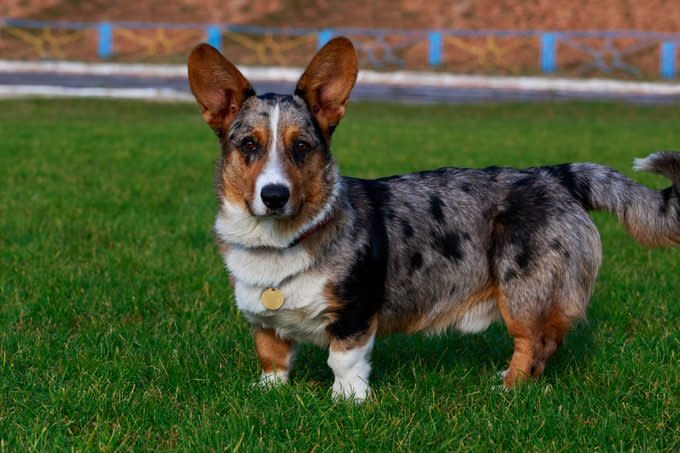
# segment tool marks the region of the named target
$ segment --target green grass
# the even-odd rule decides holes
[[[193,105],[62,100],[56,101],[0,101],[0,450],[98,449],[243,450],[453,450],[457,449],[558,451],[589,450],[677,450],[680,446],[680,250],[645,250],[634,243],[610,214],[593,215],[603,238],[604,260],[587,321],[572,331],[538,383],[511,392],[494,391],[495,373],[503,368],[512,351],[512,342],[500,324],[477,336],[395,336],[378,339],[374,353],[373,400],[360,407],[330,401],[331,372],[325,367],[326,352],[311,346],[302,347],[291,386],[264,392],[250,387],[259,374],[247,323],[238,313],[210,232],[215,209],[212,181],[218,144]],[[373,177],[440,166],[532,165],[585,160],[602,162],[629,174],[632,160],[659,148],[680,147],[680,111],[676,108],[564,103],[440,107],[354,104],[336,134],[334,149],[344,174]],[[663,178],[639,173],[635,179],[656,187],[669,185]]]

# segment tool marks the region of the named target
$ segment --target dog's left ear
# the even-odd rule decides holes
[[[327,140],[329,140],[335,128],[344,115],[351,91],[356,81],[358,69],[357,56],[351,41],[343,36],[331,40],[317,52],[298,82],[296,87],[295,94],[303,98],[314,116]]]

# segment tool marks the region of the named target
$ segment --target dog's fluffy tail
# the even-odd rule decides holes
[[[660,174],[670,179],[674,185],[662,190],[654,190],[641,185],[610,168],[594,164],[571,164],[571,171],[574,176],[571,193],[586,209],[605,210],[615,213],[621,222],[639,243],[649,246],[680,246],[680,152],[663,151],[653,153],[645,158],[635,160],[633,168]]]

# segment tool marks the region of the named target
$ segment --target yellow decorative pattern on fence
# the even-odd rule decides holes
[[[522,69],[521,64],[514,58],[521,51],[533,46],[536,46],[537,42],[535,38],[523,38],[503,39],[504,44],[500,45],[497,38],[493,36],[488,36],[484,39],[482,44],[471,42],[471,38],[461,38],[454,36],[445,36],[443,41],[447,44],[464,53],[468,58],[462,62],[463,68],[458,67],[461,62],[451,63],[455,68],[466,71],[469,70],[481,70],[487,72],[491,72],[497,70],[505,70],[511,73],[519,73]],[[455,60],[456,54],[450,55],[451,60]]]
[[[134,29],[116,28],[113,35],[122,38],[126,41],[135,45],[138,51],[133,53],[144,58],[150,58],[161,56],[178,55],[178,50],[188,48],[192,43],[199,42],[202,38],[202,32],[195,30],[171,29],[164,29],[160,28],[151,30],[142,30]]]
[[[35,29],[22,29],[11,26],[5,26],[0,29],[0,33],[5,33],[28,45],[33,53],[40,58],[65,58],[70,54],[64,49],[67,45],[72,44],[80,40],[86,40],[88,32],[85,30],[69,30],[45,28]]]
[[[266,34],[260,37],[232,32],[223,33],[223,37],[252,52],[244,55],[243,63],[250,64],[270,64],[275,63],[281,65],[285,65],[291,62],[287,55],[296,50],[302,50],[306,47],[315,45],[316,39],[315,35],[310,35],[287,37],[279,36],[275,38],[273,34]]]

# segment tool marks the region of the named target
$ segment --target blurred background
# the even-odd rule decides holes
[[[368,91],[359,90],[354,97],[430,102],[577,97],[601,98],[620,97],[646,102],[678,102],[677,87],[599,83],[594,86],[538,81],[520,84],[510,79],[491,81],[487,77],[591,78],[637,82],[677,81],[677,61],[680,38],[680,4],[674,0],[631,1],[627,0],[572,1],[538,0],[437,0],[327,1],[281,0],[221,1],[211,0],[147,1],[4,0],[0,8],[0,82],[7,92],[26,90],[32,85],[92,88],[142,88],[165,89],[165,96],[180,98],[186,95],[186,86],[179,80],[184,74],[170,69],[133,71],[127,66],[95,70],[91,66],[17,65],[12,62],[56,61],[102,63],[183,64],[192,45],[207,40],[238,65],[265,68],[303,67],[315,50],[335,35],[348,35],[357,47],[362,68],[382,74],[364,73],[364,86]],[[289,85],[293,76],[284,71],[254,72],[248,75],[269,90]],[[433,72],[441,77],[405,76],[397,78],[383,75],[395,71]],[[442,74],[485,76],[471,79],[446,79]],[[36,72],[55,75],[49,81],[29,75]],[[81,74],[79,78],[63,76],[65,72]]]

